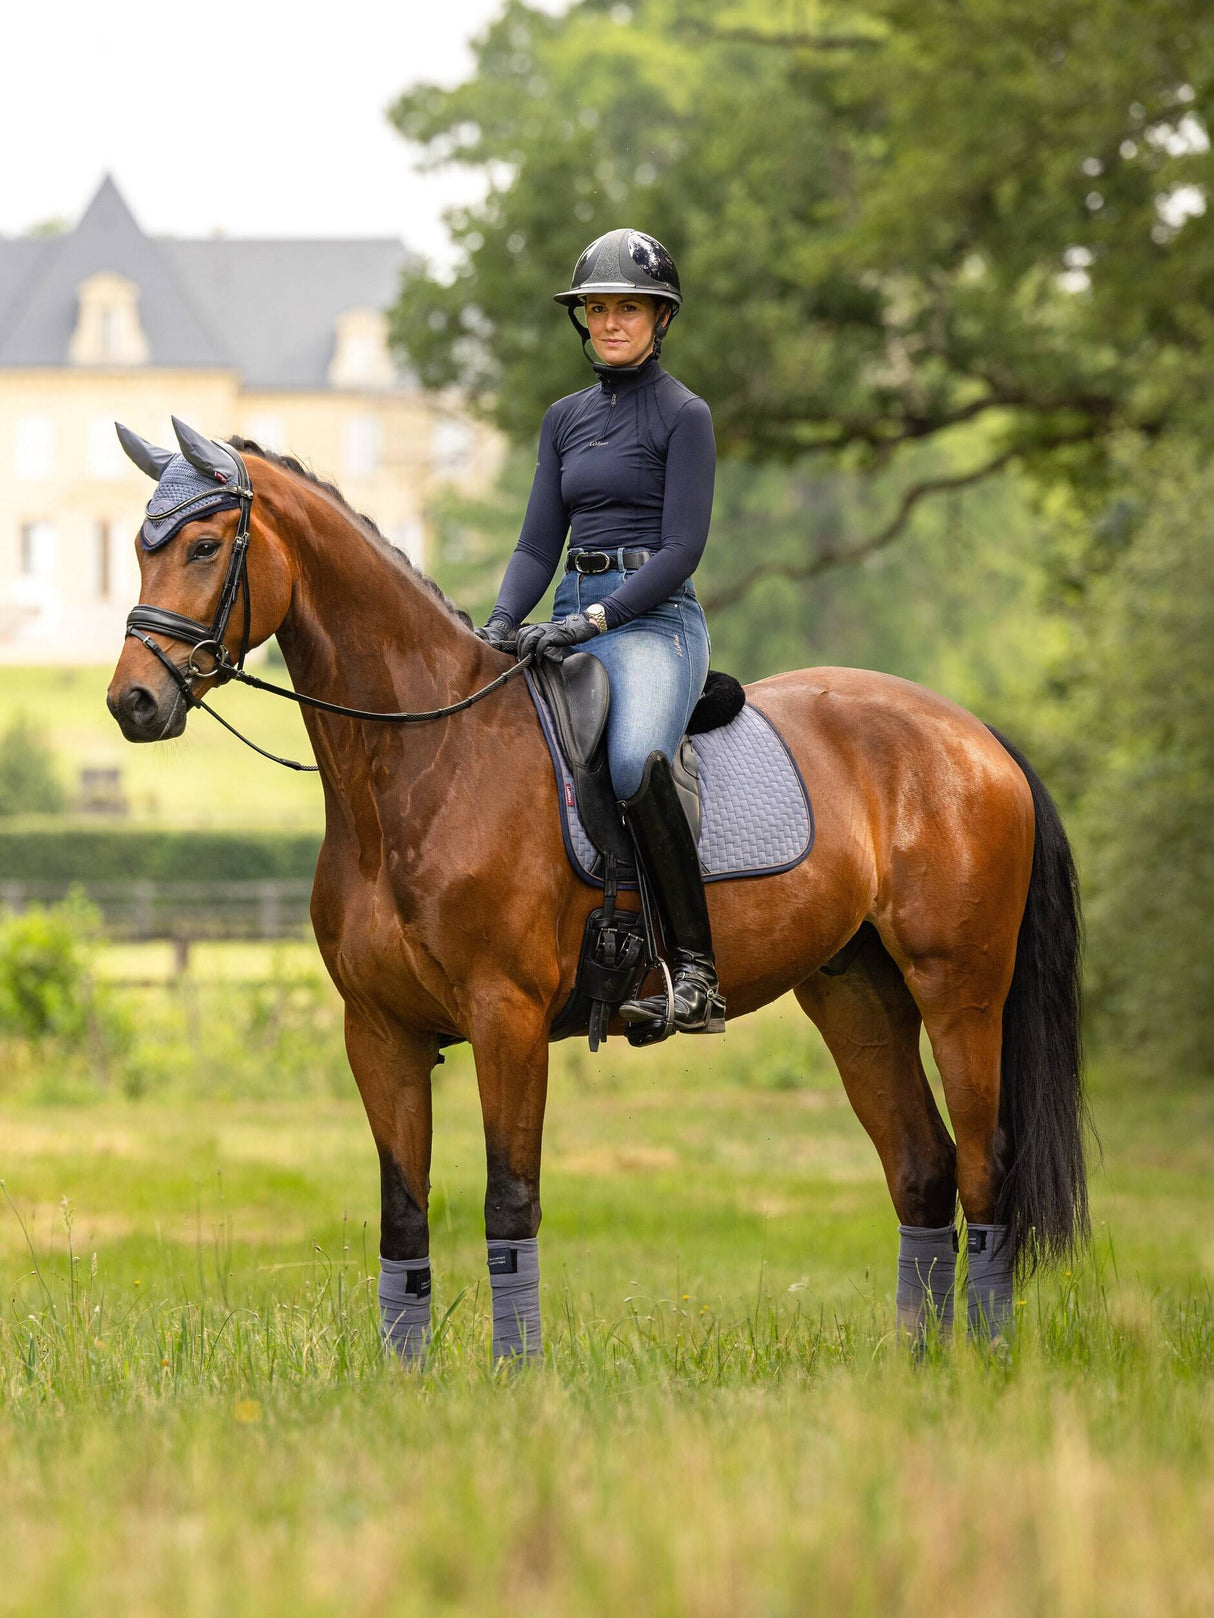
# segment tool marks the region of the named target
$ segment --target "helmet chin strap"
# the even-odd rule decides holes
[[[568,304],[566,308],[570,319],[580,338],[583,356],[591,366],[608,368],[611,373],[620,375],[635,374],[652,358],[659,359],[663,340],[677,311],[677,306],[668,305],[667,314],[655,325],[652,350],[639,363],[631,365],[608,366],[594,353],[589,330],[578,318],[576,305]]]

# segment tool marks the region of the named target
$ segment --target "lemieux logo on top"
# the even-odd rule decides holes
[[[605,439],[591,441],[587,447],[606,447],[609,441]]]

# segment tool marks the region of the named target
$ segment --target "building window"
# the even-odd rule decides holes
[[[122,476],[126,465],[112,420],[109,416],[98,416],[90,419],[88,425],[87,458],[90,475],[97,479],[111,480]]]
[[[112,536],[110,523],[103,518],[95,523],[95,583],[97,596],[102,599],[109,599],[112,588]]]
[[[54,574],[57,561],[57,533],[52,523],[45,521],[34,521],[22,524],[20,534],[20,571],[24,577],[46,579]]]
[[[50,416],[30,415],[19,419],[16,426],[14,465],[17,478],[24,481],[42,481],[53,476],[55,457],[55,426]]]
[[[78,303],[76,325],[69,343],[69,356],[73,364],[137,366],[147,363],[149,356],[148,342],[141,325],[139,313],[139,288],[135,283],[107,270],[88,277],[77,289]]]
[[[374,416],[355,416],[346,421],[344,433],[344,470],[349,477],[368,478],[373,476],[379,471],[381,444],[381,430],[379,421]]]
[[[338,315],[335,325],[333,354],[328,371],[328,380],[331,387],[364,390],[391,389],[397,381],[395,368],[388,346],[387,318],[382,311],[371,308],[355,308]]]

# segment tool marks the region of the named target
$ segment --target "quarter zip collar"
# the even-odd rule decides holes
[[[651,354],[638,367],[614,367],[601,362],[592,362],[594,370],[599,379],[602,392],[613,397],[621,393],[634,391],[639,388],[653,385],[663,373],[657,354]]]

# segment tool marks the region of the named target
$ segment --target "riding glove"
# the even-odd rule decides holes
[[[515,644],[518,631],[518,627],[514,619],[503,613],[495,611],[484,626],[477,628],[474,632],[478,637],[495,649],[507,652],[515,652]]]
[[[530,653],[535,658],[546,657],[560,662],[570,648],[595,636],[600,632],[597,625],[584,614],[579,613],[554,622],[526,625],[518,632],[516,654],[521,659]]]

